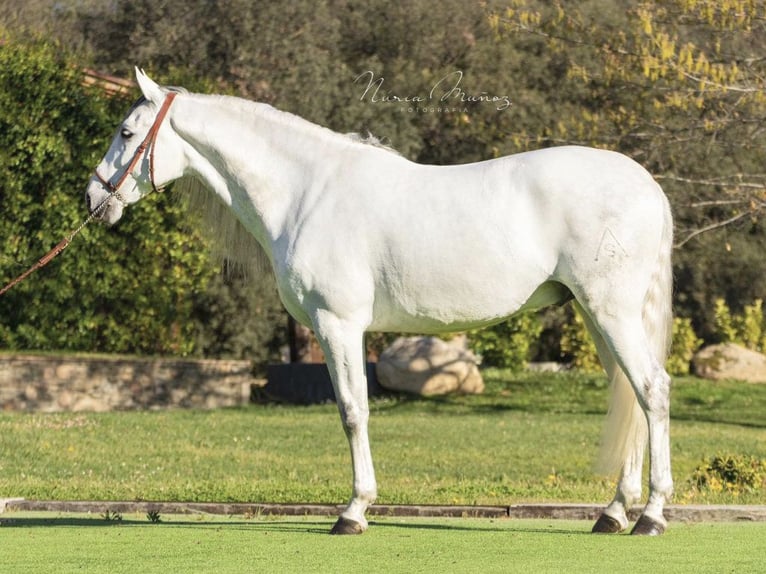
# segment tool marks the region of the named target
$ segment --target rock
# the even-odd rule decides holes
[[[566,372],[569,368],[568,364],[557,362],[547,361],[545,362],[531,362],[527,363],[526,368],[527,371],[539,373],[553,373]]]
[[[479,361],[476,356],[465,348],[465,339],[458,338],[449,343],[435,337],[400,337],[380,355],[376,368],[378,380],[381,386],[390,390],[407,392],[427,396],[448,394],[454,392],[469,394],[478,394],[484,391],[484,383],[478,368]]]
[[[753,351],[732,343],[707,346],[696,353],[692,360],[693,369],[696,375],[705,378],[718,380],[723,379],[732,379],[755,383],[766,383],[766,355]]]

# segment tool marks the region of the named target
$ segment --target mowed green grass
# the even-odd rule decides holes
[[[246,408],[209,411],[170,411],[87,414],[29,414],[7,413],[0,415],[0,496],[36,499],[344,503],[350,494],[351,476],[349,450],[334,405],[311,406],[255,405]],[[613,494],[615,477],[602,477],[593,472],[607,401],[607,384],[602,376],[517,374],[500,371],[486,371],[487,392],[483,396],[430,399],[389,398],[373,400],[370,430],[381,503],[428,504],[505,504],[552,501],[606,503]],[[766,386],[729,382],[710,382],[691,378],[675,380],[672,401],[672,452],[677,502],[707,503],[766,504],[765,489],[732,493],[697,491],[690,482],[694,470],[718,453],[766,458]]]
[[[375,519],[368,533],[354,537],[334,537],[327,535],[332,520],[315,518],[259,519],[167,516],[161,524],[151,524],[142,516],[125,516],[120,524],[85,515],[52,516],[48,514],[12,512],[1,516],[2,571],[66,574],[72,572],[147,573],[220,573],[265,572],[273,573],[402,572],[412,573],[523,572],[549,573],[628,572],[634,574],[663,572],[705,574],[762,572],[766,524],[673,524],[664,536],[656,538],[590,535],[590,522],[493,519]]]

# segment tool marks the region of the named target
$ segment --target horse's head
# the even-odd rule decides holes
[[[140,70],[136,69],[136,78],[143,95],[130,110],[118,129],[106,154],[95,171],[86,191],[86,201],[89,212],[99,219],[109,224],[114,224],[120,219],[125,207],[136,202],[146,195],[183,175],[183,159],[179,138],[175,137],[166,115],[176,93],[159,86]]]

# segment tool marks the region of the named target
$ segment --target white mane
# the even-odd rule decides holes
[[[398,155],[402,155],[397,150],[381,141],[381,139],[368,132],[366,137],[353,132],[345,134],[345,137],[356,143],[361,143],[361,144],[383,149]]]
[[[271,268],[269,260],[261,246],[252,234],[244,227],[230,207],[225,204],[197,178],[193,176],[187,176],[177,181],[173,188],[178,194],[183,204],[192,216],[199,218],[202,233],[208,241],[212,256],[223,266],[228,262],[227,268],[246,275],[267,273]]]

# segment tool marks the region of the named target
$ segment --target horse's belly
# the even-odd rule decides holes
[[[453,272],[439,280],[425,277],[423,281],[398,282],[394,281],[376,291],[372,323],[368,330],[433,333],[465,330],[495,323],[526,308],[538,308],[565,298],[566,288],[557,283],[547,283],[545,277],[532,276],[520,277],[516,274],[497,272],[490,277],[478,275],[461,275]]]

